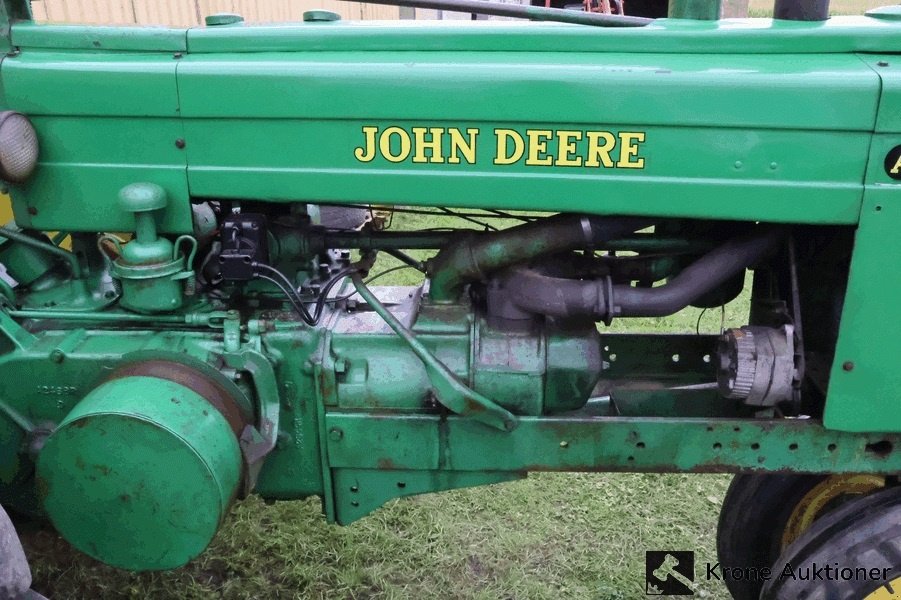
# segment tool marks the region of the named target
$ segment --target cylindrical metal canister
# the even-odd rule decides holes
[[[238,488],[243,460],[234,428],[211,402],[181,383],[151,376],[129,375],[109,380],[88,393],[51,434],[38,458],[38,485],[45,509],[56,528],[74,547],[112,566],[138,571],[176,568],[201,553],[212,540]]]

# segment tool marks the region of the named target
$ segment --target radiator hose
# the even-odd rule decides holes
[[[588,216],[560,214],[497,232],[487,233],[475,232],[458,240],[439,252],[434,258],[428,261],[427,268],[430,279],[430,295],[432,302],[455,302],[467,283],[486,279],[495,272],[538,257],[566,251],[599,247],[605,242],[655,224],[650,219]]]
[[[519,266],[509,269],[489,289],[494,298],[488,311],[508,319],[527,318],[532,315],[542,315],[560,318],[589,317],[599,321],[608,321],[615,317],[656,317],[674,314],[705,294],[715,289],[743,270],[753,265],[777,248],[787,231],[785,226],[757,225],[749,232],[729,240],[700,258],[683,270],[666,284],[658,287],[641,288],[623,284],[613,285],[608,278],[589,280],[579,280],[548,276],[535,269]]]

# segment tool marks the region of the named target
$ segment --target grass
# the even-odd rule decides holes
[[[729,477],[720,475],[539,473],[517,482],[395,500],[361,521],[344,528],[325,524],[317,499],[266,504],[254,496],[237,504],[216,539],[203,555],[182,569],[163,573],[130,574],[100,564],[73,550],[49,529],[34,528],[23,536],[34,570],[35,588],[53,598],[255,599],[260,598],[412,598],[494,599],[589,598],[603,600],[643,598],[644,551],[656,549],[693,549],[699,562],[715,561],[715,523]],[[632,320],[629,329],[694,332],[701,311],[690,309],[672,318]],[[447,226],[448,220],[414,215],[397,215],[393,227],[407,229]],[[725,311],[726,324],[742,325],[747,308],[747,293]],[[414,284],[420,276],[414,270],[395,271],[378,283]],[[701,597],[728,598],[723,584],[703,582],[698,589]],[[720,330],[720,311],[706,311],[699,324],[706,333]],[[374,272],[400,264],[385,255]]]
[[[830,7],[830,13],[833,15],[852,15],[864,13],[866,10],[877,7],[897,3],[890,0],[831,0]],[[753,17],[768,17],[772,16],[774,0],[750,0],[749,11],[749,15]]]

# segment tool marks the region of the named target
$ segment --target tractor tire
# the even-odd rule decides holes
[[[773,576],[765,585],[761,596],[762,600],[809,600],[823,598],[834,600],[873,600],[898,597],[894,594],[901,591],[901,487],[894,487],[870,495],[854,499],[820,518],[785,550],[774,565]],[[783,572],[791,565],[793,576]],[[878,576],[873,578],[874,569]]]
[[[761,569],[771,567],[775,563],[783,549],[814,520],[819,518],[851,498],[881,489],[885,482],[883,478],[871,476],[782,475],[736,475],[725,496],[719,518],[717,534],[717,553],[720,566],[747,569]],[[765,583],[762,579],[748,578],[738,579],[726,576],[725,584],[735,600],[757,600]],[[817,503],[811,495],[830,493],[834,495]]]
[[[17,600],[27,593],[31,585],[31,573],[21,544],[13,524],[1,506],[0,509],[0,600]]]

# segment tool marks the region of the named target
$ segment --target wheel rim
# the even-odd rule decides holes
[[[901,577],[894,578],[895,579],[864,597],[863,600],[896,600],[901,598]]]
[[[865,475],[833,475],[825,479],[807,492],[791,513],[782,534],[780,549],[781,552],[810,527],[817,518],[828,508],[834,507],[835,502],[843,497],[868,494],[885,487],[885,476]],[[889,595],[888,598],[898,597]],[[901,589],[901,580],[898,587]]]

